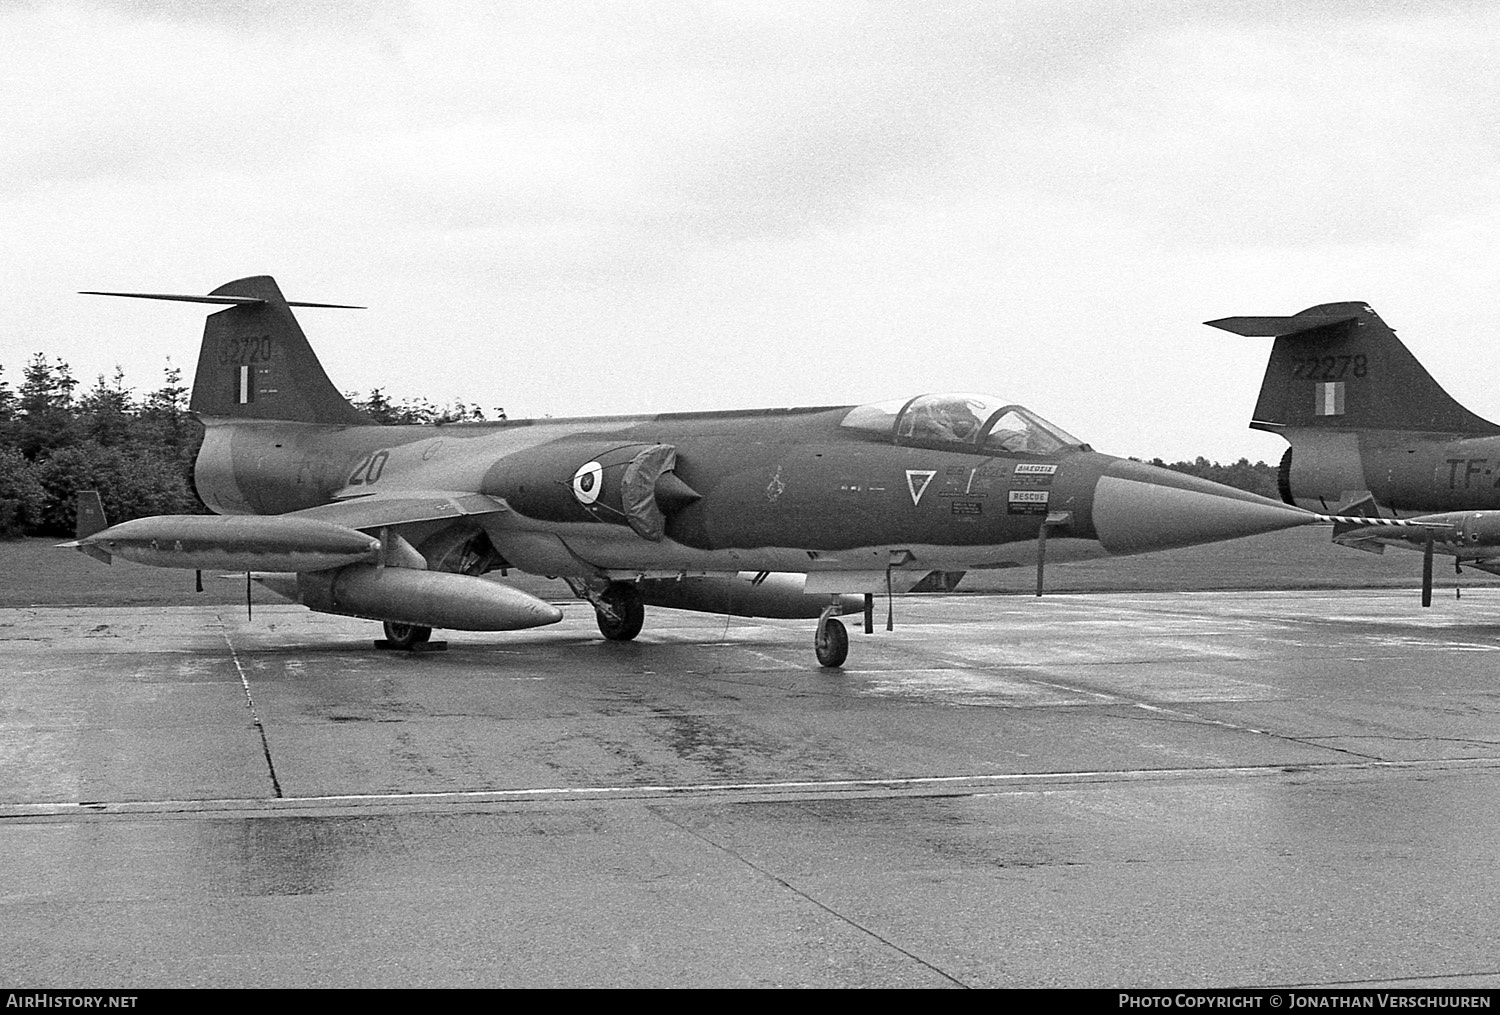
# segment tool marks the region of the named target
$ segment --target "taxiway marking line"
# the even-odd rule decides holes
[[[1500,757],[1390,761],[1383,760],[1192,768],[1117,770],[842,780],[821,780],[650,786],[550,787],[523,789],[185,800],[131,801],[25,802],[0,803],[0,819],[51,818],[79,819],[94,816],[213,816],[260,811],[270,814],[348,809],[375,811],[467,805],[691,799],[777,800],[794,799],[924,796],[967,796],[1046,791],[1055,787],[1132,782],[1310,775],[1370,771],[1500,770]]]

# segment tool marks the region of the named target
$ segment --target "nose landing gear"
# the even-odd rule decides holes
[[[847,630],[841,621],[835,619],[834,614],[838,608],[836,604],[825,608],[820,616],[814,640],[815,654],[820,665],[826,668],[840,668],[847,658],[849,646]]]

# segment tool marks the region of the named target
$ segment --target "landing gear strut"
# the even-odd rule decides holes
[[[838,668],[846,661],[849,646],[847,631],[843,623],[833,617],[836,606],[830,606],[825,609],[820,617],[814,640],[815,654],[820,665],[826,668]]]
[[[614,641],[628,641],[634,639],[641,631],[644,621],[644,606],[640,592],[634,585],[615,581],[595,598],[596,618],[599,629],[606,639]]]

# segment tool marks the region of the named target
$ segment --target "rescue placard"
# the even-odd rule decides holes
[[[1050,491],[1042,490],[1013,490],[1008,493],[1007,513],[1024,515],[1039,514],[1047,514],[1049,507]]]

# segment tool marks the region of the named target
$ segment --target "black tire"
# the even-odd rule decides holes
[[[628,641],[634,639],[641,631],[644,621],[644,605],[638,589],[633,585],[622,583],[612,583],[601,595],[616,615],[613,619],[603,611],[596,608],[596,618],[599,629],[606,639],[613,641]]]
[[[420,644],[428,642],[432,633],[432,628],[425,626],[392,622],[385,622],[383,626],[386,639],[392,648],[405,649],[410,649]]]
[[[826,668],[840,668],[847,659],[849,645],[847,630],[841,621],[830,618],[815,635],[815,651],[819,664]]]

